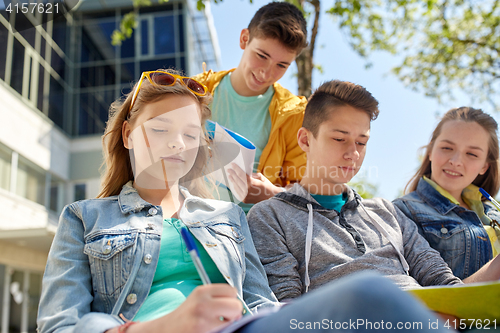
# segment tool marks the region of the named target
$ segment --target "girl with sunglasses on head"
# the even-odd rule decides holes
[[[266,276],[255,249],[243,211],[236,204],[210,199],[204,175],[210,153],[202,128],[211,111],[207,108],[210,98],[202,84],[173,72],[156,71],[144,73],[132,92],[125,99],[113,103],[103,139],[106,166],[99,198],[76,202],[64,207],[50,252],[44,277],[38,317],[38,332],[130,333],[139,332],[210,332],[229,324],[237,332],[284,332],[292,329],[292,322],[318,322],[325,319],[344,321],[350,318],[392,321],[400,320],[428,322],[433,316],[409,296],[381,277],[367,276],[350,277],[282,308],[269,288]],[[205,284],[184,245],[181,235],[187,231],[192,235],[199,250],[199,257],[212,284]],[[243,315],[248,316],[262,308],[269,308],[267,315],[255,316],[245,325],[247,319],[238,321]],[[363,295],[363,304],[358,304],[359,295]],[[331,303],[333,298],[344,301]]]
[[[422,165],[404,189],[408,194],[395,200],[394,204],[418,225],[419,231],[434,249],[438,250],[455,275],[462,279],[469,277],[497,255],[499,250],[495,232],[500,232],[498,223],[500,216],[499,211],[480,194],[479,187],[484,189],[493,196],[497,194],[500,186],[499,171],[499,146],[497,134],[497,123],[493,118],[481,110],[468,107],[462,107],[449,110],[438,124],[426,149]]]

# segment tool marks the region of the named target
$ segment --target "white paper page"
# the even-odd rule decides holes
[[[215,123],[214,138],[213,136],[214,149],[216,152],[214,158],[219,159],[219,162],[223,161],[224,166],[210,174],[215,181],[223,185],[218,191],[223,191],[229,188],[234,195],[238,192],[234,190],[234,185],[228,180],[228,169],[231,168],[231,164],[234,163],[237,165],[249,175],[252,175],[256,150],[254,145],[250,141],[234,132],[230,131],[217,123]],[[226,143],[226,146],[221,145],[219,146],[233,148],[228,150],[222,149],[217,149],[217,143]],[[239,151],[236,157],[232,159],[236,146],[239,150]],[[240,201],[244,198],[235,198]],[[245,146],[240,143],[241,142],[245,142]],[[239,142],[233,136],[239,139]]]

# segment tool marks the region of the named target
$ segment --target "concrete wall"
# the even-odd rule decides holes
[[[21,100],[19,95],[10,88],[6,86],[4,82],[0,80],[0,99],[2,102],[0,109],[0,142],[19,153],[45,170],[49,170],[62,179],[69,179],[70,162],[70,142],[69,138],[54,126],[50,120],[38,111],[33,109]]]

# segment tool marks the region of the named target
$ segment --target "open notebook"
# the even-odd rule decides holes
[[[473,283],[469,284],[445,286],[434,286],[407,290],[426,304],[431,309],[437,312],[454,315],[459,318],[467,319],[496,320],[500,320],[500,280],[495,282]]]

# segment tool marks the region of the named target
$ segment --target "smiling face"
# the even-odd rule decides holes
[[[130,149],[130,156],[134,170],[134,180],[140,186],[146,188],[165,188],[165,184],[175,184],[190,171],[195,161],[200,143],[201,132],[200,109],[198,103],[191,97],[184,95],[176,95],[172,94],[162,100],[147,104],[142,109],[139,115],[130,123],[125,121],[122,132],[126,148]]]
[[[300,129],[298,135],[299,146],[307,153],[307,168],[306,175],[301,182],[312,194],[335,195],[342,193],[345,188],[345,183],[349,182],[358,172],[364,159],[370,132],[370,116],[364,111],[347,105],[336,107],[332,110],[327,120],[322,123],[315,138],[310,131],[304,128]]]
[[[269,87],[280,79],[297,56],[296,52],[285,47],[280,41],[270,38],[253,37],[250,41],[249,29],[243,29],[240,38],[240,46],[244,51],[237,69],[231,74],[231,82],[233,87],[238,94],[242,96],[256,96],[265,93]]]
[[[441,132],[437,138],[429,155],[429,159],[431,162],[431,179],[451,194],[456,200],[461,201],[461,194],[463,190],[474,181],[477,176],[485,173],[489,166],[487,162],[489,135],[484,128],[475,122],[467,122],[455,120],[444,123]]]

